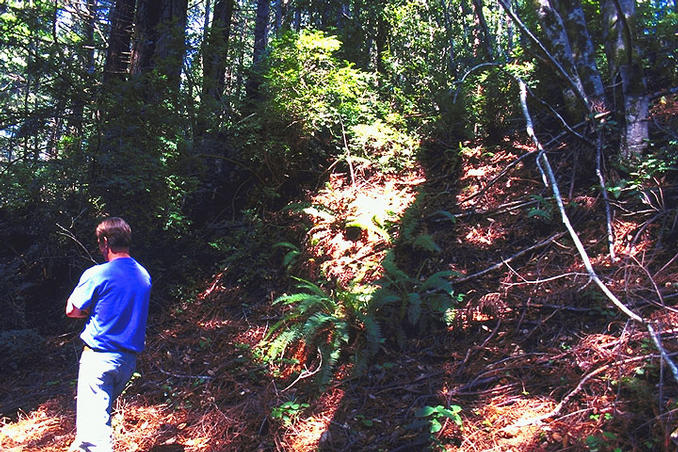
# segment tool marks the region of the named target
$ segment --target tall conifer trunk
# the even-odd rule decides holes
[[[254,34],[254,46],[252,72],[247,82],[246,90],[248,99],[256,99],[259,95],[259,88],[261,81],[259,72],[261,60],[263,59],[264,54],[267,44],[267,40],[270,9],[270,0],[257,0],[257,6],[255,27]]]
[[[218,115],[223,108],[221,103],[225,87],[226,68],[231,29],[231,24],[234,7],[234,0],[218,0],[215,5],[213,19],[204,48],[203,63],[203,81],[200,107],[195,134],[200,135],[205,131],[211,115]]]
[[[155,69],[162,75],[167,77],[169,88],[176,92],[179,87],[185,49],[184,39],[187,20],[187,14],[188,0],[139,0],[137,6],[135,37],[132,59],[132,74],[136,75],[143,74]]]
[[[103,76],[104,85],[109,85],[112,80],[123,80],[128,72],[130,56],[130,48],[131,42],[133,21],[135,8],[135,0],[116,0],[111,13],[111,26]]]

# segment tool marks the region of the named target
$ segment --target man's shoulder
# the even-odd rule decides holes
[[[91,278],[96,276],[100,274],[104,271],[105,271],[105,267],[106,263],[102,263],[104,264],[97,264],[90,267],[85,270],[82,274],[82,279],[87,278]]]
[[[131,271],[135,273],[141,277],[145,280],[147,280],[149,284],[151,279],[150,274],[146,268],[142,265],[135,259],[132,257],[128,258],[113,260],[111,263],[115,263],[117,260],[117,264],[126,269],[125,271]]]

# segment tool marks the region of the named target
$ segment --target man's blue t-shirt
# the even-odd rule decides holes
[[[70,297],[72,304],[79,309],[91,312],[80,338],[91,348],[95,350],[118,352],[123,351],[141,352],[145,345],[145,330],[147,321],[151,286],[151,276],[133,257],[116,259],[90,268],[83,273],[77,286]]]

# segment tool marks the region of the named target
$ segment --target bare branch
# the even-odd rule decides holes
[[[580,85],[577,84],[562,66],[520,19],[515,13],[510,6],[506,4],[506,0],[499,0],[499,3],[525,35],[540,49],[573,89],[577,96],[582,102],[586,106],[587,110],[591,111],[591,103]]]
[[[69,238],[75,242],[87,255],[90,260],[95,264],[99,263],[91,256],[91,255],[87,249],[75,236],[71,231],[58,223],[55,223],[57,227],[63,231],[61,232],[57,232],[58,234]]]
[[[313,376],[321,370],[323,362],[322,361],[322,354],[319,348],[318,350],[318,354],[320,358],[320,362],[315,370],[310,370],[306,369],[302,372],[300,374],[294,381],[280,392],[284,392],[288,390],[301,380]]]
[[[590,278],[617,308],[633,320],[645,326],[662,356],[667,362],[673,374],[675,381],[678,382],[678,367],[671,361],[651,323],[632,311],[618,299],[600,279],[594,269],[583,245],[572,225],[567,215],[557,182],[546,153],[534,132],[533,123],[527,105],[527,90],[524,81],[518,79],[520,86],[520,100],[526,122],[526,130],[540,152],[537,161],[542,163],[537,165],[545,179],[551,187],[555,199],[560,212],[562,221],[569,233],[582,259]]]
[[[502,259],[502,261],[495,264],[483,270],[461,278],[455,280],[454,282],[457,283],[465,282],[465,281],[476,278],[499,268],[517,258],[533,250],[544,246],[565,235],[566,233],[562,232],[552,236],[545,240],[520,251],[517,253],[506,259]]]
[[[602,171],[602,134],[599,130],[597,133],[596,148],[596,172],[601,189],[601,193],[603,197],[607,223],[608,243],[610,258],[613,263],[617,260],[614,250],[614,235],[610,205],[609,199],[604,177]]]

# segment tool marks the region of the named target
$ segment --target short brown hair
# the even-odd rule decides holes
[[[111,249],[114,250],[129,249],[131,242],[131,228],[122,218],[116,217],[111,217],[102,221],[96,228],[96,236],[99,243],[103,242],[104,238],[106,238]]]

